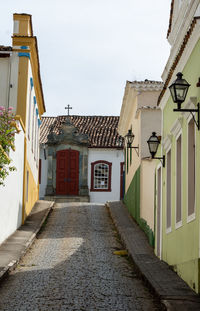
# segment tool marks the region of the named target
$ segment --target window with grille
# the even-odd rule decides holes
[[[105,161],[97,161],[92,163],[91,164],[91,191],[111,191],[111,169],[112,163]]]

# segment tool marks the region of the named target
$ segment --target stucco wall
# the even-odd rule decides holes
[[[146,92],[142,92],[138,94],[138,108],[144,107],[145,106],[152,107],[156,107],[157,103],[157,100],[159,95],[159,91],[144,91]]]
[[[152,134],[152,132],[156,132],[157,136],[161,136],[161,110],[151,109],[143,109],[145,110],[141,110],[140,115],[141,113],[141,128],[140,145],[141,159],[142,159],[146,157],[150,157],[149,149],[148,147],[147,140],[149,139]]]
[[[199,248],[200,242],[199,238],[200,230],[199,226],[200,204],[200,191],[199,193],[200,177],[199,153],[200,147],[200,133],[195,125],[196,137],[196,181],[195,212],[191,220],[188,216],[188,143],[188,131],[187,127],[188,122],[187,118],[189,114],[174,113],[173,109],[175,105],[172,101],[171,97],[167,97],[163,111],[163,140],[168,137],[169,142],[169,148],[171,144],[171,208],[171,230],[166,230],[166,168],[162,169],[162,254],[162,259],[174,267],[177,272],[195,291],[200,292],[199,267],[200,257]],[[183,70],[183,63],[180,63],[175,72],[182,71],[184,77],[191,85],[188,92],[186,100],[183,105],[184,105],[190,102],[192,97],[196,97],[197,101],[200,97],[200,88],[196,88],[196,84],[199,78],[199,60],[200,40],[198,40],[196,45],[186,63]],[[176,141],[176,137],[174,131],[174,126],[179,119],[180,121],[180,126],[182,134],[182,213],[182,222],[180,226],[176,227]],[[164,146],[163,153],[166,154],[167,147]],[[188,53],[187,48],[184,53]],[[189,54],[183,54],[184,57]],[[165,97],[168,96],[166,92]]]
[[[0,100],[0,106],[9,107],[13,107],[13,111],[15,114],[16,110],[17,100],[18,79],[18,67],[19,59],[17,55],[14,51],[10,57],[2,58],[0,58],[0,71],[1,75],[0,82],[0,95],[1,93]]]
[[[97,149],[91,148],[90,150],[89,148],[88,159],[88,181],[90,200],[91,202],[104,203],[107,201],[118,200],[120,199],[120,163],[124,161],[124,157],[123,152],[122,150],[111,149]],[[104,160],[112,163],[111,187],[112,192],[100,192],[90,191],[91,183],[91,163],[100,160]]]
[[[156,161],[154,160],[142,160],[141,164],[140,189],[140,217],[144,219],[152,230],[153,232],[154,230],[154,199],[155,179],[155,173]]]
[[[20,133],[15,135],[15,144],[16,150],[15,152],[11,150],[9,156],[12,160],[12,165],[16,167],[17,171],[11,172],[5,181],[5,187],[0,186],[0,244],[17,229],[21,225],[22,221],[22,208],[23,186],[23,182],[24,160],[24,133],[21,127],[19,122],[17,121],[20,129]]]
[[[109,149],[97,149],[91,148],[88,152],[88,184],[90,200],[91,202],[104,203],[110,200],[120,200],[120,163],[125,161],[124,160],[123,150]],[[111,182],[111,192],[104,192],[90,191],[91,185],[91,163],[100,160],[104,160],[112,163]],[[48,160],[44,158],[44,149],[40,148],[40,157],[42,161],[41,179],[40,190],[40,198],[44,198],[46,189],[47,182]]]
[[[135,136],[133,141],[132,146],[138,146],[139,144],[139,157],[137,154],[135,150],[133,149],[128,149],[128,151],[126,147],[126,175],[125,192],[129,190],[128,189],[136,172],[140,165],[141,159],[140,153],[142,152],[140,151],[141,145],[140,143],[141,139],[141,114],[138,115],[136,119],[136,114],[138,97],[134,97],[135,93],[133,89],[131,89],[131,94],[133,94],[131,98],[133,100],[133,105],[131,113],[128,117],[127,130],[126,134],[128,131],[128,129],[132,128],[132,132]],[[132,161],[129,160],[132,158]]]

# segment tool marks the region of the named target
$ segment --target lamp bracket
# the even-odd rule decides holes
[[[139,145],[137,146],[130,146],[127,148],[134,149],[135,149],[135,151],[138,157],[139,157]]]
[[[198,102],[197,107],[197,109],[173,109],[174,112],[190,112],[196,125],[199,131],[200,129],[200,105]],[[197,121],[195,118],[195,114],[192,113],[196,113],[196,111],[198,115],[197,116]]]
[[[162,156],[164,157],[152,157],[152,159],[159,159],[162,164],[163,167],[165,167],[165,155]]]

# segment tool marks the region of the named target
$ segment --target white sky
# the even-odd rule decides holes
[[[7,0],[0,4],[0,45],[11,45],[11,39],[13,23],[12,18],[12,13],[25,13],[32,14],[33,30],[38,40],[41,73],[46,109],[46,115],[62,115],[66,113],[64,107],[69,103],[73,108],[69,114],[90,115],[119,115],[126,81],[150,79],[155,80],[161,80],[161,75],[169,55],[169,45],[166,39],[169,17],[171,0],[87,0],[11,0]]]

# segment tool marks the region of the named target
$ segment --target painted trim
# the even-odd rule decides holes
[[[195,211],[194,213],[188,216],[187,217],[187,223],[189,223],[196,219]]]
[[[30,59],[34,84],[36,96],[39,104],[38,103],[39,112],[40,116],[46,111],[45,108],[44,98],[40,73],[39,56],[37,42],[37,38],[32,36],[33,37],[27,36],[13,36],[13,46],[21,46],[25,45],[30,47],[31,54],[31,58]]]
[[[172,230],[172,152],[171,145],[170,147],[166,152],[166,197],[165,195],[166,203],[166,232],[167,234],[171,232]],[[168,160],[168,156],[167,155],[170,151],[171,153],[171,169],[170,173],[171,183],[170,187],[171,185],[170,201],[171,217],[170,221],[170,225],[171,226],[167,227],[167,184],[168,183],[167,176]]]
[[[20,129],[16,121],[13,121],[9,124],[11,124],[11,126],[15,127],[15,128],[17,132],[17,134],[19,134],[21,130]]]
[[[91,165],[91,186],[90,191],[93,192],[109,192],[113,191],[111,189],[111,185],[112,169],[112,163],[104,160],[97,160],[99,161],[92,162]],[[108,165],[109,169],[108,184],[108,188],[106,189],[95,189],[94,186],[94,168],[96,164],[100,164],[100,163]]]
[[[41,177],[42,165],[42,161],[43,160],[39,159],[39,184],[41,184]]]
[[[24,164],[23,181],[23,186],[22,203],[22,223],[23,225],[25,220],[25,216],[26,200],[26,169],[27,153],[27,146],[26,137],[24,137]]]
[[[197,189],[196,180],[197,176],[196,175],[197,159],[196,152],[197,152],[196,145],[196,126],[194,121],[195,137],[195,196],[194,211],[195,212],[190,215],[188,215],[188,141],[189,143],[188,135],[189,133],[188,128],[189,124],[192,119],[191,113],[187,119],[187,174],[186,172],[187,179],[186,177],[187,183],[187,223],[191,222],[192,221],[196,218],[196,195]]]
[[[182,129],[183,128],[179,129],[179,133],[178,131],[175,138],[176,139],[175,146],[176,157],[175,161],[176,165],[175,184],[175,219],[175,229],[177,229],[181,227],[182,226],[183,210],[183,198],[182,200],[183,192],[183,182],[182,184],[183,176],[183,136]],[[177,217],[176,219],[177,211],[177,179],[176,181],[177,175],[177,142],[180,137],[181,135],[181,220],[177,222]]]
[[[162,145],[166,153],[171,149],[172,141],[172,135],[170,134],[168,134],[163,141]]]
[[[30,53],[26,52],[19,52],[18,55],[20,57],[28,57],[30,60]]]
[[[22,128],[25,134],[25,132],[26,132],[24,124],[20,116],[18,115],[17,115],[13,118],[16,118],[14,119],[19,121]]]
[[[125,191],[125,189],[124,187],[124,192],[123,190],[123,174],[125,174],[125,162],[120,162],[120,200],[124,199],[123,198],[123,195]],[[125,179],[125,176],[124,177]],[[125,187],[125,184],[124,186]]]
[[[163,227],[162,216],[163,212],[162,195],[163,190],[162,185],[162,165],[163,164],[159,163],[156,169],[156,178],[157,186],[156,193],[157,191],[156,204],[156,212],[158,211],[158,200],[157,202],[158,194],[158,172],[159,168],[161,171],[160,182],[161,182],[160,187],[160,256],[158,256],[157,244],[157,242],[155,247],[156,249],[156,254],[162,261],[162,231]],[[158,237],[157,234],[157,219],[158,215],[156,214],[156,241]]]
[[[31,91],[34,85],[33,82],[33,78],[31,76],[30,81],[31,87]]]
[[[182,220],[177,223],[175,223],[175,229],[180,229],[178,228],[182,227],[183,223],[182,225]]]

